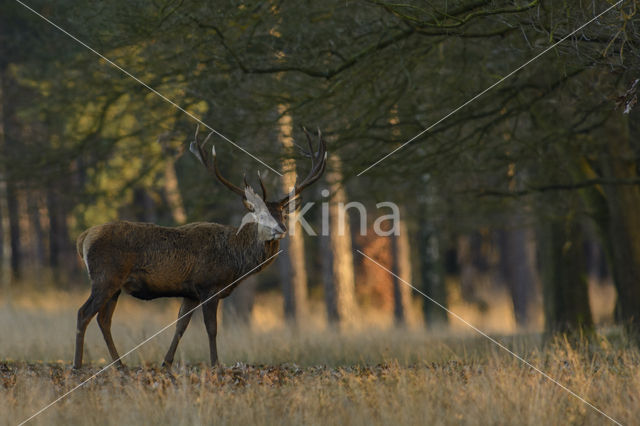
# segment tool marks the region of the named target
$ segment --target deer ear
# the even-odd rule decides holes
[[[247,213],[243,218],[241,224],[236,233],[236,235],[238,235],[244,226],[249,223],[256,222],[257,222],[256,214],[252,213]]]
[[[254,212],[256,208],[256,206],[251,202],[245,198],[242,199],[244,205],[250,212]]]

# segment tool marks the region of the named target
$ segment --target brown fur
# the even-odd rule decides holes
[[[214,295],[214,299],[203,306],[210,343],[212,365],[217,362],[215,313],[219,298],[227,297],[240,282],[239,278],[276,254],[279,248],[279,240],[261,241],[258,237],[258,224],[252,223],[247,225],[238,233],[236,227],[205,222],[194,223],[174,228],[164,227],[152,224],[121,221],[92,227],[81,234],[77,240],[78,254],[85,260],[92,283],[92,291],[88,301],[79,309],[74,368],[81,368],[84,330],[91,319],[98,312],[98,321],[114,361],[120,362],[110,332],[111,317],[119,294],[123,290],[135,297],[148,300],[160,297],[184,297],[180,315],[184,314],[201,302]],[[171,365],[177,344],[189,321],[189,316],[178,323],[174,340],[165,358],[165,365]],[[250,273],[257,272],[268,265],[270,261]]]
[[[78,312],[74,369],[82,366],[84,336],[87,325],[97,312],[98,322],[110,353],[116,363],[121,364],[110,330],[112,316],[121,290],[141,299],[151,299],[159,297],[182,297],[183,301],[172,342],[164,360],[164,365],[170,366],[180,339],[189,323],[193,309],[202,303],[203,316],[209,339],[211,362],[217,364],[216,336],[217,332],[216,312],[219,300],[229,295],[245,275],[257,272],[269,264],[279,248],[279,240],[286,232],[283,211],[294,209],[300,204],[299,194],[322,176],[326,165],[326,145],[318,130],[319,148],[314,152],[310,136],[304,129],[310,149],[311,171],[289,194],[277,201],[267,201],[264,183],[259,176],[264,204],[255,198],[255,193],[246,181],[244,188],[238,187],[223,177],[217,167],[217,157],[212,149],[213,160],[208,155],[205,146],[212,133],[202,143],[198,142],[198,126],[190,149],[208,170],[231,191],[242,197],[245,207],[255,214],[263,214],[266,207],[272,219],[269,225],[250,223],[241,228],[211,223],[194,223],[174,228],[145,223],[118,222],[92,227],[78,236],[77,249],[87,267],[92,283],[91,295]]]

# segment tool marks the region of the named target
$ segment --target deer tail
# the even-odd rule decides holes
[[[84,241],[88,234],[89,230],[88,229],[79,235],[79,236],[76,241],[76,246],[77,252],[80,257],[84,257],[83,248]]]

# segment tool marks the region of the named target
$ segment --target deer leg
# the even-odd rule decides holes
[[[188,298],[184,298],[179,311],[175,333],[168,351],[165,357],[162,366],[170,368],[173,362],[175,353],[180,340],[189,323],[193,313],[192,310],[200,303],[196,300]]]
[[[217,366],[218,361],[216,341],[217,331],[217,309],[219,301],[217,298],[204,304],[202,308],[205,325],[209,340],[211,364],[213,366]]]
[[[76,337],[76,344],[74,362],[74,369],[78,369],[81,368],[83,359],[83,348],[85,331],[90,321],[108,300],[108,295],[101,291],[96,291],[95,285],[91,294],[87,300],[78,311]]]
[[[119,289],[106,303],[98,312],[97,322],[101,330],[111,356],[118,367],[123,367],[123,366],[115,346],[111,333],[111,324],[112,316],[114,312],[120,292]]]

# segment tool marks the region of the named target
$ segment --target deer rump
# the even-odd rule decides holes
[[[79,236],[77,243],[78,253],[84,261],[90,278],[94,284],[109,279],[108,288],[113,292],[121,289],[136,298],[147,300],[163,297],[181,297],[201,300],[209,295],[212,289],[219,291],[250,271],[252,267],[262,262],[271,250],[265,250],[270,243],[255,244],[255,238],[249,241],[249,232],[256,232],[250,224],[236,236],[237,229],[231,226],[200,222],[173,228],[152,224],[121,221],[92,227]],[[240,282],[236,282],[219,294],[218,298],[227,297]]]

